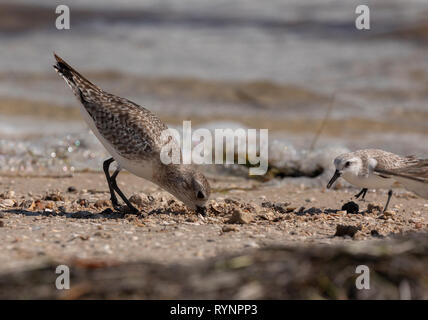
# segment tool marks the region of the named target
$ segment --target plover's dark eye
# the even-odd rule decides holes
[[[349,167],[351,163],[349,162],[351,161],[347,161],[345,164],[345,167]]]
[[[204,193],[202,191],[198,191],[197,196],[198,199],[204,199],[205,197]]]

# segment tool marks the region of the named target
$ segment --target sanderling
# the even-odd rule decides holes
[[[348,182],[363,189],[359,193],[355,195],[356,198],[360,197],[364,198],[368,189],[375,189],[382,188],[389,189],[387,202],[384,208],[384,213],[387,209],[392,195],[392,186],[397,180],[406,188],[425,198],[427,197],[428,181],[428,167],[427,160],[418,159],[413,156],[403,157],[386,151],[374,149],[366,149],[340,155],[334,159],[334,164],[336,168],[333,176],[327,185],[329,189],[337,179],[342,176]]]
[[[57,63],[53,67],[64,79],[81,103],[81,111],[84,118],[93,132],[112,157],[103,162],[103,166],[110,192],[113,206],[118,209],[118,202],[115,192],[120,196],[132,212],[138,211],[129,201],[116,184],[116,178],[122,168],[138,176],[153,182],[172,194],[190,208],[200,213],[205,213],[205,205],[210,195],[210,185],[205,177],[191,165],[177,164],[163,164],[160,158],[161,149],[165,142],[161,138],[162,132],[168,128],[157,116],[148,110],[128,100],[106,92],[86,79],[58,56],[54,54]],[[109,171],[110,164],[114,161],[118,162],[118,167],[111,177]]]

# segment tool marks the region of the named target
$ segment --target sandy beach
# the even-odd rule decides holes
[[[144,180],[125,173],[120,176],[118,183],[142,212],[136,215],[126,213],[126,206],[123,212],[112,211],[104,175],[100,173],[81,173],[66,177],[1,177],[1,185],[10,189],[0,195],[1,217],[1,242],[7,248],[0,255],[2,273],[45,260],[68,261],[75,259],[99,259],[107,261],[136,261],[143,259],[167,264],[174,263],[190,264],[194,261],[247,249],[277,245],[292,244],[296,245],[333,244],[338,242],[367,241],[413,231],[425,232],[427,226],[428,202],[398,188],[386,215],[380,212],[387,196],[384,192],[368,193],[365,201],[356,201],[360,208],[359,213],[354,214],[341,210],[343,204],[351,200],[357,189],[326,190],[293,185],[277,187],[266,186],[254,180],[223,178],[210,178],[214,192],[208,206],[208,214],[204,217],[189,210],[160,188]],[[362,229],[353,234],[343,237],[334,237],[338,225],[355,226]]]
[[[283,258],[277,248],[289,248],[294,254],[303,255],[308,259],[311,255],[304,250],[319,253],[329,249],[331,254],[343,257],[341,249],[357,255],[364,251],[363,257],[351,256],[347,268],[353,267],[352,259],[382,262],[390,256],[384,255],[373,260],[368,252],[396,248],[397,235],[411,244],[415,236],[426,237],[428,210],[428,202],[398,188],[391,204],[391,210],[384,214],[379,211],[386,200],[385,192],[368,193],[365,201],[356,201],[360,208],[358,213],[349,213],[341,210],[342,205],[350,200],[357,190],[345,188],[329,191],[324,189],[293,185],[274,187],[265,186],[258,181],[239,178],[210,178],[214,192],[206,216],[196,215],[177,202],[168,194],[152,184],[129,174],[120,174],[119,184],[141,211],[138,215],[112,211],[103,173],[79,173],[71,176],[57,177],[1,177],[0,186],[7,190],[0,195],[0,239],[3,249],[0,253],[0,283],[11,288],[16,297],[62,298],[83,298],[107,296],[114,298],[122,297],[151,298],[184,298],[177,294],[188,285],[187,274],[203,272],[198,269],[214,265],[226,257],[268,255],[267,261],[279,261],[293,269],[294,262]],[[132,276],[156,267],[182,271],[183,275],[171,281],[179,288],[176,294],[165,292],[160,283],[152,285],[161,292],[151,294],[139,292],[145,284],[143,275],[138,276],[142,283],[134,285],[132,295],[112,289],[119,283],[113,282],[102,291],[98,279],[83,270],[105,270],[104,275],[118,272],[131,281]],[[75,278],[76,289],[66,295],[36,279],[53,276],[52,268],[62,264],[70,266],[80,275]],[[214,293],[211,286],[202,282],[186,295],[194,299],[198,291],[207,285],[207,298],[236,298],[243,281],[232,293]],[[260,278],[254,296],[241,291],[242,298],[273,298],[267,291],[257,289],[266,285],[269,277],[278,277],[286,271],[275,271],[272,275]],[[399,297],[399,291],[378,290],[375,297]],[[21,281],[30,275],[33,289],[29,292]],[[303,289],[296,297],[310,298],[310,290]],[[426,282],[421,278],[411,285],[426,287]],[[403,249],[405,255],[410,254],[418,245]],[[245,268],[234,275],[239,277],[249,271]],[[276,298],[291,298],[286,293],[280,293]],[[318,291],[312,298],[326,296]],[[423,291],[417,294],[419,298],[426,297]],[[340,266],[335,263],[330,267],[335,270]],[[85,286],[89,280],[93,282],[90,288]],[[412,271],[406,271],[406,277],[411,276]],[[344,292],[342,298],[350,297]]]

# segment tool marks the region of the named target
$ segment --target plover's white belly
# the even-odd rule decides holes
[[[392,179],[387,178],[383,178],[373,174],[370,174],[366,177],[353,175],[355,174],[344,173],[343,178],[350,183],[355,186],[362,188],[374,189],[381,188],[387,189],[391,187],[395,181]]]
[[[152,180],[153,174],[153,167],[151,161],[139,160],[130,160],[125,158],[118,153],[108,140],[103,137],[97,128],[92,118],[83,106],[80,106],[81,112],[85,120],[94,134],[119,165],[121,169],[122,168],[140,177],[150,180]]]
[[[409,179],[402,177],[397,176],[396,179],[399,182],[408,190],[413,192],[423,198],[428,199],[428,184],[411,179]]]

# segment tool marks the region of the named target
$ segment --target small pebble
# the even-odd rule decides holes
[[[256,242],[252,241],[248,242],[245,244],[245,248],[246,247],[258,248],[259,246]]]
[[[379,234],[379,233],[376,229],[372,229],[374,230],[371,230],[370,235],[371,233],[371,236],[379,238],[383,238],[383,236]]]
[[[234,210],[231,217],[226,223],[234,224],[248,224],[253,221],[253,217],[251,213],[246,212],[242,211],[239,209],[234,209]]]
[[[145,202],[144,200],[145,200],[142,196],[138,194],[133,194],[129,199],[129,201],[133,204],[138,205],[136,206],[140,207],[144,206]],[[172,205],[174,203],[169,203],[169,205]]]
[[[380,212],[384,209],[383,208],[381,205],[377,204],[369,203],[367,207],[367,212],[370,213]]]
[[[95,208],[99,208],[106,207],[110,205],[110,202],[106,200],[97,200],[94,204]]]
[[[384,214],[384,216],[389,217],[391,217],[395,215],[395,212],[393,211],[386,211],[382,214]]]
[[[415,229],[421,229],[423,226],[423,224],[419,222],[418,222],[416,223],[415,224]]]
[[[15,203],[14,200],[10,199],[6,199],[2,200],[1,204],[7,207],[13,207]]]
[[[342,236],[340,237],[347,236],[354,237],[355,234],[360,230],[361,230],[361,227],[349,225],[337,225],[336,228],[336,233],[333,235],[336,236]]]
[[[222,231],[223,232],[239,231],[239,228],[235,226],[231,225],[225,225],[227,226],[223,226]]]
[[[78,192],[77,191],[77,189],[73,186],[71,186],[67,188],[67,192],[72,193]]]
[[[88,207],[89,205],[89,203],[86,199],[82,198],[83,199],[79,199],[77,200],[77,204],[81,205],[79,206]]]

